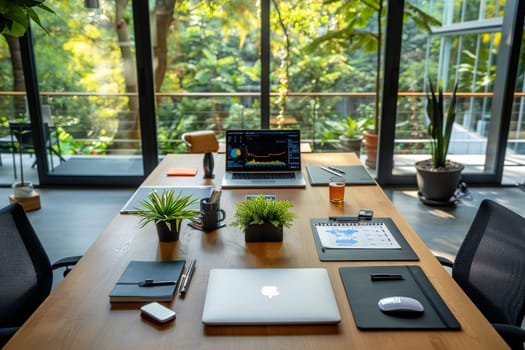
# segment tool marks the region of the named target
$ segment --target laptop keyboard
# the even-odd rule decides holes
[[[291,172],[292,173],[288,172],[289,173],[234,173],[232,174],[232,178],[238,180],[282,180],[291,179],[295,178],[295,173]]]

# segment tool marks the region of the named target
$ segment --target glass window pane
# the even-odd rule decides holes
[[[415,174],[414,161],[430,158],[429,136],[427,131],[428,121],[425,109],[425,93],[428,89],[428,78],[435,85],[439,79],[443,82],[444,92],[451,92],[456,81],[458,82],[460,95],[457,102],[457,115],[452,134],[448,158],[461,163],[465,166],[464,174],[484,174],[489,172],[485,168],[487,145],[487,134],[491,116],[491,104],[493,96],[498,49],[501,36],[494,28],[484,27],[487,22],[464,23],[468,21],[490,20],[502,14],[501,4],[497,1],[461,1],[461,6],[448,1],[433,1],[429,4],[415,0],[408,3],[431,13],[443,25],[434,27],[431,35],[409,21],[404,26],[399,87],[398,109],[396,120],[394,166],[393,175]],[[449,26],[458,23],[464,26],[460,28]]]
[[[259,53],[260,35],[260,12],[257,1],[251,0],[230,1],[225,0],[191,1],[178,2],[174,8],[166,9],[156,6],[151,13],[153,31],[154,55],[156,83],[159,153],[183,152],[187,149],[180,138],[184,132],[200,130],[214,130],[219,138],[223,137],[224,130],[230,128],[258,128],[260,124],[260,57]]]
[[[20,175],[20,163],[17,151],[17,145],[13,144],[10,131],[9,122],[14,120],[18,116],[26,114],[26,106],[24,93],[23,76],[20,66],[13,62],[11,52],[15,52],[18,45],[18,39],[11,36],[0,35],[0,154],[0,184],[5,185],[11,185]],[[27,180],[37,184],[38,180],[35,172],[29,169],[32,161],[29,158],[29,154],[24,154],[26,168]],[[14,67],[19,67],[19,69],[14,69]]]
[[[277,1],[272,1],[271,14],[271,27],[272,67],[271,72],[272,92],[270,125],[276,128],[293,127],[300,128],[303,141],[309,142],[315,152],[344,150],[339,138],[346,130],[344,125],[348,118],[373,120],[374,111],[376,68],[377,57],[375,53],[376,41],[371,33],[375,32],[375,11],[364,2],[329,2],[316,0],[304,1]],[[361,35],[348,34],[350,28]],[[362,130],[358,130],[355,136],[361,137]],[[360,139],[356,151],[360,152]],[[354,13],[360,13],[359,19]]]
[[[519,183],[525,191],[525,66],[522,59],[518,67],[517,80],[515,90],[516,91],[514,99],[510,125],[503,177],[503,183],[513,185]],[[525,47],[522,43],[520,57],[525,57]]]
[[[131,3],[119,1],[99,0],[100,7],[95,9],[85,8],[83,0],[67,2],[50,0],[45,3],[54,10],[55,14],[42,13],[41,19],[49,33],[35,27],[33,31],[36,62],[44,122],[52,127],[51,134],[58,142],[50,146],[55,150],[49,154],[49,175],[82,175],[87,176],[104,175],[115,176],[143,175],[141,148],[134,38]]]

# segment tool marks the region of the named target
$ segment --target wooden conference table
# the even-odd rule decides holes
[[[277,194],[278,198],[294,201],[294,210],[298,215],[291,229],[285,229],[283,243],[258,243],[246,244],[240,230],[229,225],[214,232],[204,233],[185,225],[179,241],[174,243],[159,243],[153,224],[139,230],[138,217],[118,214],[86,253],[80,263],[61,283],[7,345],[6,349],[270,349],[505,349],[506,344],[447,273],[378,186],[347,186],[344,208],[329,204],[327,186],[311,187],[308,183],[306,189],[250,189],[223,190],[221,206],[227,213],[227,223],[231,223],[235,205],[247,194]],[[273,326],[205,327],[201,321],[209,269],[217,267],[322,267],[328,269],[342,319],[338,325],[324,326]],[[339,266],[396,265],[415,264],[421,266],[431,282],[461,324],[461,331],[362,331],[357,328],[338,271]],[[418,262],[320,262],[308,218],[344,215],[356,215],[360,208],[372,208],[376,217],[391,217],[419,257]],[[177,311],[177,320],[159,327],[141,318],[138,304],[110,305],[108,295],[130,260],[169,260],[198,258],[197,267],[185,299],[178,296],[172,302],[165,304]],[[167,177],[166,173],[169,167],[202,167],[202,155],[168,155],[144,182],[144,185],[211,185],[220,189],[224,165],[224,155],[215,155],[215,179],[202,180],[202,170],[194,177]],[[304,164],[325,164],[330,165],[359,164],[354,154],[311,154],[303,154]]]

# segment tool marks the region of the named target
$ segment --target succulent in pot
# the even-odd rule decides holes
[[[420,198],[428,204],[447,204],[454,203],[453,197],[460,180],[461,173],[463,169],[463,165],[459,163],[452,161],[447,158],[452,131],[456,115],[456,104],[458,83],[456,83],[451,94],[449,104],[446,110],[445,105],[442,82],[440,80],[436,91],[432,83],[429,82],[429,92],[427,95],[427,115],[429,119],[428,132],[431,138],[431,159],[423,160],[415,163],[417,181]]]
[[[156,191],[152,191],[147,198],[139,202],[139,207],[131,214],[141,217],[139,224],[141,228],[151,222],[156,224],[159,240],[165,242],[175,241],[179,239],[181,224],[182,220],[193,218],[199,211],[190,207],[199,202],[199,199],[192,199],[192,195],[182,196],[182,193],[176,193],[175,190],[165,190],[160,194]]]

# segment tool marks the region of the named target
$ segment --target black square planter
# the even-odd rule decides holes
[[[265,223],[263,224],[253,224],[249,225],[245,232],[245,242],[282,242],[283,238],[283,225],[277,227],[270,223]]]

